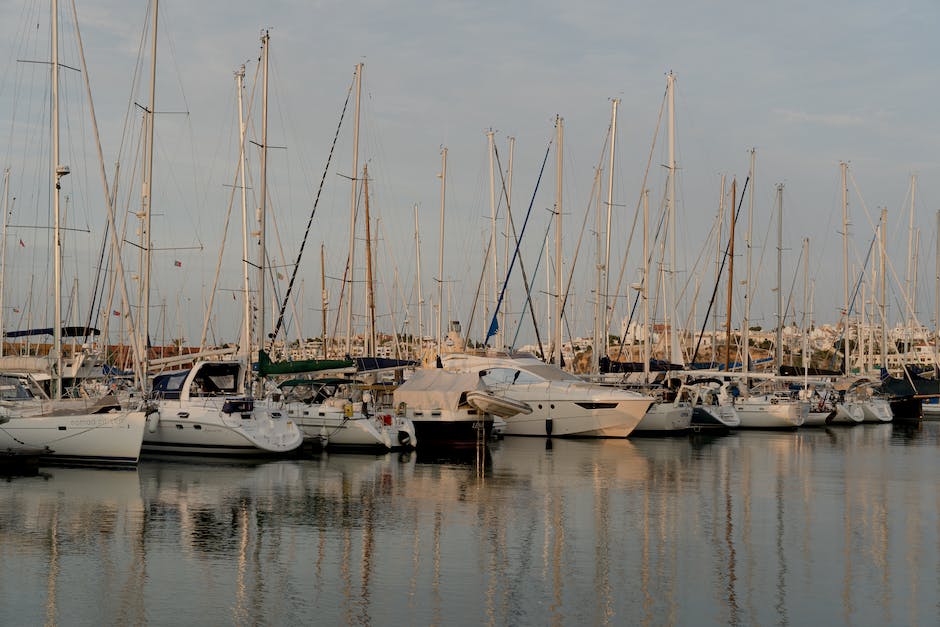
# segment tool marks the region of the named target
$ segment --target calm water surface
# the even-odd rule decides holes
[[[418,455],[318,454],[305,459],[246,464],[144,461],[135,472],[48,468],[38,477],[13,478],[0,484],[0,625],[76,624],[449,624],[848,624],[940,624],[940,489],[940,423],[925,423],[915,430],[885,425],[787,433],[751,432],[716,438],[572,441],[512,438],[492,444],[487,451],[441,460]]]

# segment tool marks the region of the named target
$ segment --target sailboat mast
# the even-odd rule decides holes
[[[808,302],[807,302],[809,282],[808,274],[809,262],[809,238],[804,238],[803,243],[803,304],[802,344],[801,351],[802,359],[801,359],[804,371],[804,378],[808,375],[809,362],[808,355],[808,333],[809,333],[807,317],[807,310]]]
[[[417,354],[419,357],[422,353],[423,337],[423,299],[421,281],[421,266],[420,245],[419,228],[418,205],[414,203],[415,233],[416,263],[417,310],[417,316],[418,320],[417,329]]]
[[[726,351],[725,370],[730,371],[731,362],[732,312],[732,301],[734,280],[734,249],[735,237],[736,215],[735,207],[736,201],[736,179],[733,179],[731,185],[731,214],[729,242],[728,263],[728,286],[726,328]]]
[[[248,220],[247,195],[245,169],[245,146],[247,126],[244,119],[243,102],[245,67],[243,64],[235,74],[237,94],[240,135],[239,168],[239,185],[241,194],[242,214],[242,259],[243,281],[243,335],[241,351],[247,364],[250,363],[252,349],[250,284],[249,279],[249,249],[248,242],[250,230]],[[247,383],[249,368],[246,368],[245,378]]]
[[[375,310],[373,276],[372,253],[371,238],[370,209],[368,187],[368,166],[364,164],[363,171],[363,187],[365,214],[365,230],[366,240],[365,244],[366,260],[367,308],[369,312],[369,344],[366,355],[375,355],[376,351]]]
[[[489,254],[492,266],[492,294],[494,311],[496,306],[496,300],[499,294],[498,281],[496,223],[496,204],[494,154],[495,150],[494,141],[494,131],[491,129],[486,132],[488,145],[489,173],[490,211],[490,229]],[[484,320],[490,319],[489,310],[489,305],[484,298],[485,306]],[[497,335],[501,335],[501,330],[497,330]],[[499,341],[497,336],[497,344]]]
[[[596,190],[595,233],[595,287],[592,352],[591,363],[591,373],[596,375],[599,371],[599,366],[602,348],[601,347],[603,308],[602,296],[603,288],[603,257],[604,253],[602,241],[603,234],[602,229],[601,179],[602,169],[599,164],[595,171],[595,179],[592,189]]]
[[[563,285],[562,232],[562,223],[563,201],[562,197],[563,185],[563,118],[556,116],[557,145],[556,150],[556,198],[555,209],[556,227],[555,250],[555,314],[553,363],[560,365],[562,361],[562,307],[564,290]]]
[[[887,367],[887,330],[886,307],[886,280],[885,276],[886,266],[886,232],[887,212],[887,208],[882,208],[879,230],[880,264],[880,301],[879,305],[880,309],[881,325],[881,366],[886,369]]]
[[[441,180],[440,193],[440,220],[439,243],[438,284],[438,292],[437,339],[437,349],[438,355],[442,355],[443,337],[443,332],[442,325],[444,304],[443,301],[443,270],[445,210],[446,180],[447,158],[447,148],[443,147],[441,151],[442,164],[440,176]]]
[[[602,331],[603,335],[602,353],[605,357],[608,353],[608,337],[611,315],[611,309],[609,301],[610,288],[609,283],[609,276],[611,245],[611,230],[613,199],[614,173],[616,148],[617,128],[617,115],[620,99],[615,97],[612,101],[611,124],[611,136],[608,172],[607,203],[605,256],[602,269],[603,275],[603,318],[604,322]]]
[[[782,345],[783,317],[784,313],[783,308],[782,275],[782,259],[783,241],[782,237],[783,225],[783,183],[777,185],[777,287],[777,317],[775,351],[775,374],[780,372],[780,368],[782,364]]]
[[[843,367],[843,374],[847,374],[848,370],[848,365],[847,334],[849,319],[848,256],[848,216],[847,212],[848,202],[847,177],[847,163],[841,161],[840,166],[841,173],[842,211],[842,245],[843,267]]]
[[[511,232],[512,218],[511,214],[512,198],[513,165],[515,137],[508,137],[509,149],[506,188],[506,219],[505,250],[504,267],[507,268],[507,274],[510,264],[510,249],[514,244]],[[500,322],[496,345],[497,349],[501,350],[505,348],[504,332],[505,334],[507,316],[506,312],[508,305],[504,304],[500,310]],[[508,274],[504,280],[508,281]]]
[[[652,335],[650,324],[649,299],[649,275],[650,271],[649,244],[649,189],[644,189],[643,194],[643,280],[642,290],[644,325],[643,354],[644,382],[649,384],[650,380],[651,339]]]
[[[325,244],[321,242],[320,258],[321,264],[321,343],[323,356],[324,360],[328,358],[327,326],[328,304],[328,294],[326,288],[325,259]]]
[[[742,370],[745,374],[749,372],[750,358],[749,346],[750,342],[750,307],[752,278],[751,274],[752,268],[752,240],[753,216],[756,173],[755,169],[756,151],[753,147],[750,152],[748,217],[746,241],[746,275],[744,295],[744,321],[742,325],[742,345],[743,349],[742,364]]]
[[[260,352],[265,350],[265,331],[266,325],[265,318],[266,304],[265,300],[266,242],[267,184],[267,157],[268,85],[269,34],[267,30],[261,36],[262,50],[263,85],[261,133],[260,176],[259,240],[258,279],[257,291],[258,295],[258,318],[257,329],[259,341],[258,349],[260,358]],[[264,392],[263,381],[259,378],[257,392],[260,397]]]
[[[721,178],[718,219],[716,240],[715,281],[715,286],[719,283],[722,261],[722,242],[721,235],[723,230],[724,210],[726,175],[722,173]],[[717,365],[717,339],[718,327],[717,316],[713,316],[712,341],[712,363]]]
[[[54,188],[53,199],[54,229],[54,312],[53,349],[56,359],[55,398],[59,400],[62,396],[62,369],[63,365],[61,327],[61,244],[60,221],[60,177],[68,172],[68,168],[59,164],[59,73],[58,50],[58,19],[57,0],[52,0],[52,88],[53,110],[52,114],[53,140],[52,168]]]
[[[143,210],[142,246],[144,255],[141,288],[141,322],[140,326],[141,358],[141,393],[146,394],[149,388],[149,380],[148,376],[150,352],[149,323],[150,303],[150,278],[152,266],[151,236],[153,167],[155,112],[156,64],[159,5],[159,0],[154,0],[153,7],[151,45],[150,97],[147,115],[147,146],[142,198]]]
[[[668,325],[670,340],[670,361],[674,361],[681,356],[676,326],[678,319],[678,312],[676,286],[677,264],[676,187],[675,130],[675,77],[671,70],[667,76],[668,108],[668,141],[669,163],[668,198],[668,214],[670,249],[670,260],[669,264],[670,280],[668,293],[670,302],[668,314],[671,318]]]
[[[3,324],[3,297],[5,285],[5,267],[7,236],[7,228],[9,212],[9,185],[10,171],[8,167],[4,171],[4,192],[3,211],[2,234],[0,237],[0,357],[4,355]]]
[[[347,314],[346,337],[346,353],[348,357],[351,353],[353,306],[354,302],[353,293],[355,266],[355,244],[357,185],[358,165],[360,113],[361,109],[361,88],[363,63],[359,63],[355,66],[356,100],[354,123],[353,157],[351,187],[350,214],[350,227],[346,297]]]

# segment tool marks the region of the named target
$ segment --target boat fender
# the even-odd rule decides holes
[[[397,437],[399,442],[403,446],[410,446],[411,442],[411,438],[409,433],[403,430],[400,430]]]
[[[549,418],[545,420],[545,427],[547,437],[552,435],[553,425],[553,419]]]
[[[159,425],[160,415],[158,411],[154,411],[146,414],[146,425],[148,432],[152,434],[156,432]]]

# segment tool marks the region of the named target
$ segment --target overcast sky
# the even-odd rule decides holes
[[[163,0],[160,5],[153,235],[155,243],[152,335],[198,340],[234,181],[238,132],[233,72],[245,62],[249,93],[256,73],[261,29],[271,33],[269,159],[270,204],[281,246],[270,237],[271,254],[286,278],[297,252],[356,63],[365,63],[359,167],[368,162],[373,216],[379,216],[379,302],[416,302],[413,205],[420,211],[423,298],[436,300],[441,148],[448,147],[444,277],[450,297],[449,317],[467,324],[489,234],[489,175],[485,131],[493,128],[503,168],[508,164],[508,137],[515,137],[512,211],[521,226],[558,113],[565,121],[564,178],[565,274],[569,273],[610,119],[610,98],[621,98],[614,177],[612,275],[620,271],[670,70],[677,76],[678,233],[679,283],[702,278],[696,314],[701,317],[713,284],[714,250],[701,251],[717,215],[722,174],[743,186],[751,147],[756,149],[753,319],[764,326],[774,325],[776,268],[775,185],[784,183],[784,288],[802,315],[802,270],[796,266],[803,238],[809,236],[817,322],[836,322],[842,297],[840,160],[850,162],[851,263],[857,272],[866,257],[880,207],[887,207],[895,315],[906,274],[911,175],[916,173],[915,226],[919,229],[918,314],[923,323],[933,320],[937,197],[936,31],[940,8],[935,2],[663,2],[659,3],[241,2]],[[23,139],[20,128],[48,126],[48,68],[18,61],[49,59],[49,2],[0,2],[3,59],[0,63],[0,116],[14,202],[4,304],[6,317],[33,311],[33,325],[43,324],[49,267],[47,230],[23,227],[48,223],[48,139]],[[149,55],[138,58],[148,3],[83,0],[77,7],[110,182],[120,157],[119,202],[123,213],[140,207],[133,148],[140,130],[140,108],[148,99]],[[348,249],[352,131],[352,110],[346,114],[295,290],[303,284],[303,303],[296,305],[305,337],[320,334],[320,244],[325,242],[328,277],[341,277]],[[87,109],[69,104],[64,144],[73,173],[62,185],[70,197],[68,241],[77,252],[66,258],[67,291],[77,276],[80,308],[87,307],[104,219]],[[241,211],[236,203],[229,227],[214,326],[219,342],[237,338]],[[553,152],[533,205],[522,256],[540,308],[544,310],[546,261],[532,278],[555,200],[555,158]],[[588,335],[594,294],[592,216],[577,261],[568,314],[572,333]],[[652,214],[658,214],[664,191],[667,158],[664,125],[655,143],[649,180]],[[69,3],[61,1],[61,63],[79,68]],[[63,69],[63,97],[80,102],[83,89],[79,73]],[[635,240],[626,264],[625,285],[636,281],[640,242]],[[524,297],[517,267],[508,307],[518,315]],[[743,228],[739,223],[735,276],[744,278]],[[258,195],[257,148],[251,146],[252,196]],[[331,309],[339,302],[340,282],[329,278]],[[391,330],[389,306],[380,304],[380,327]],[[249,139],[260,141],[258,103]],[[405,316],[398,305],[394,323],[401,329]],[[8,320],[6,328],[27,326],[25,319]],[[359,239],[357,275],[365,268]],[[357,310],[366,297],[357,284]]]

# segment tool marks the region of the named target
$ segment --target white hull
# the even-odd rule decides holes
[[[804,421],[802,426],[825,426],[832,423],[831,422],[827,423],[827,419],[834,413],[830,411],[809,411]]]
[[[636,427],[652,403],[652,398],[637,396],[623,400],[623,394],[603,399],[593,395],[584,400],[573,400],[539,401],[540,390],[524,390],[527,386],[523,385],[511,391],[515,398],[528,403],[534,411],[527,415],[519,414],[506,419],[505,435],[576,437],[627,437]]]
[[[683,402],[677,403],[653,403],[635,428],[634,432],[681,432],[690,429],[692,414],[691,404]]]
[[[270,412],[258,407],[243,417],[238,413],[226,413],[222,411],[225,398],[206,398],[186,401],[165,400],[157,404],[157,416],[151,417],[144,435],[143,448],[144,452],[183,454],[239,456],[266,455],[291,452],[302,444],[303,436],[297,425],[289,418],[278,412]]]
[[[290,403],[285,406],[285,410],[290,418],[295,421],[303,433],[305,441],[317,441],[321,446],[355,448],[375,448],[385,450],[404,448],[415,448],[417,441],[413,424],[406,418],[385,413],[369,417],[359,412],[355,412],[348,418],[344,411],[332,406],[325,405],[309,405],[301,403]]]
[[[758,396],[739,400],[734,404],[740,421],[739,428],[768,429],[792,429],[801,426],[805,421],[809,412],[808,403],[779,398]]]
[[[864,422],[864,409],[860,403],[850,402],[836,403],[836,414],[832,422],[836,424],[858,424]]]
[[[119,465],[132,466],[138,463],[146,419],[143,411],[123,411],[95,414],[78,414],[51,416],[12,417],[0,426],[0,450],[38,450],[49,451],[48,459],[58,462],[97,465]]]
[[[893,421],[893,415],[888,401],[883,399],[871,398],[861,403],[863,410],[864,418],[864,422],[869,423],[886,423]]]

